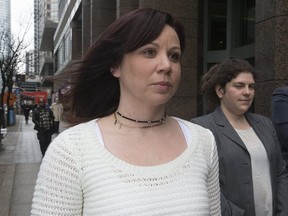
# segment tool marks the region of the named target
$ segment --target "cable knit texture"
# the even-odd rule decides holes
[[[154,166],[137,166],[129,164],[119,159],[106,150],[96,134],[96,125],[95,120],[75,126],[61,133],[50,145],[42,162],[35,187],[31,215],[43,216],[52,215],[71,216],[75,215],[112,216],[182,216],[187,215],[200,216],[220,216],[220,201],[218,173],[218,157],[214,137],[210,131],[187,121],[177,119],[185,124],[190,130],[190,141],[188,147],[179,157],[165,164]]]

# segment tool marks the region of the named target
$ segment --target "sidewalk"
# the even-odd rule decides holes
[[[0,150],[0,216],[30,216],[30,212],[35,184],[42,159],[38,140],[36,136],[36,131],[33,129],[34,125],[29,118],[29,124],[25,124],[24,116],[20,115],[16,115],[16,125],[7,128],[8,132],[2,141],[2,146]],[[64,130],[63,124],[60,124],[60,132]],[[57,137],[54,134],[52,138]]]

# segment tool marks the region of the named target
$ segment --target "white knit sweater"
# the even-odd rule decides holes
[[[119,159],[106,150],[95,131],[97,127],[95,120],[75,126],[61,133],[50,145],[42,162],[35,188],[31,214],[39,216],[52,215],[70,216],[74,215],[113,216],[175,216],[194,215],[201,216],[220,216],[220,193],[218,177],[218,162],[217,151],[213,135],[210,131],[187,121],[176,119],[186,125],[189,131],[189,139],[188,148],[177,158],[165,164],[154,166],[137,166],[129,164]]]

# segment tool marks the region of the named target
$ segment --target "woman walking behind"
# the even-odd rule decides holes
[[[203,77],[202,90],[204,94],[211,103],[218,104],[218,107],[211,113],[207,115],[193,119],[191,121],[209,129],[213,132],[216,140],[219,158],[219,168],[220,186],[222,195],[221,199],[222,205],[222,215],[269,216],[280,216],[288,215],[288,177],[284,162],[282,158],[280,147],[272,122],[266,117],[249,112],[255,93],[255,79],[256,75],[255,70],[247,61],[239,59],[230,59],[212,67]]]

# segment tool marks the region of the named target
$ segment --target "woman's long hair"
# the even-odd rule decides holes
[[[159,36],[166,24],[172,27],[176,32],[179,38],[182,51],[184,50],[185,42],[184,32],[182,26],[172,18],[170,14],[153,9],[146,8],[133,11],[121,17],[114,22],[98,37],[94,43],[88,50],[81,61],[77,64],[75,69],[64,72],[58,77],[59,81],[65,79],[65,85],[71,89],[64,95],[64,103],[68,103],[69,110],[65,114],[65,119],[72,124],[76,124],[97,118],[106,116],[115,112],[119,104],[120,91],[119,80],[112,75],[111,68],[119,66],[122,61],[124,55],[137,49],[142,46],[151,42]]]

